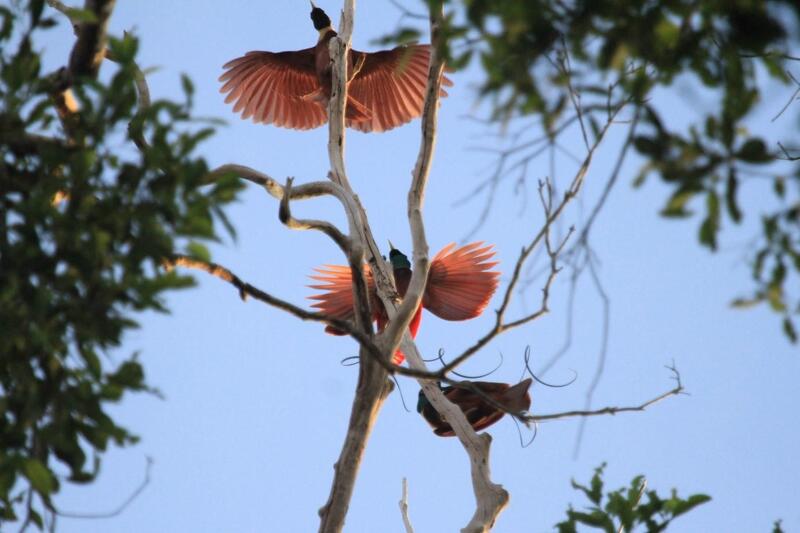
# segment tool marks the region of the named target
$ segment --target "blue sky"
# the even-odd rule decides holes
[[[511,504],[496,523],[496,532],[550,531],[569,505],[585,504],[568,481],[587,481],[595,467],[605,460],[608,488],[626,485],[635,474],[646,474],[651,489],[709,493],[714,500],[676,521],[672,531],[769,531],[774,519],[783,518],[786,531],[800,529],[795,483],[798,475],[796,381],[800,368],[797,350],[782,337],[775,317],[763,309],[732,311],[727,302],[750,289],[744,246],[755,234],[765,183],[747,183],[741,192],[750,205],[744,226],[724,229],[721,252],[712,256],[696,243],[697,220],[670,222],[657,216],[668,191],[653,179],[637,192],[629,187],[641,162],[631,159],[593,231],[593,245],[601,260],[599,272],[612,304],[607,365],[593,405],[635,405],[673,387],[666,366],[674,360],[691,395],[672,398],[644,412],[589,420],[579,458],[572,459],[578,420],[543,423],[533,444],[523,450],[513,423],[505,419],[493,427],[492,476],[511,492]],[[347,422],[357,371],[339,362],[357,351],[352,341],[325,335],[318,324],[304,323],[251,300],[244,304],[230,286],[198,274],[199,288],[170,296],[171,315],[144,314],[141,329],[128,335],[117,357],[140,351],[150,382],[164,392],[165,400],[145,395],[129,398],[113,412],[143,438],[139,446],[107,453],[98,482],[88,487],[67,487],[56,501],[65,512],[102,512],[115,508],[141,482],[146,456],[154,458],[149,487],[118,517],[107,520],[59,519],[61,532],[212,532],[309,531],[318,527],[317,509],[324,504]],[[295,175],[297,183],[324,178],[328,168],[325,128],[301,133],[238,120],[218,92],[221,64],[250,50],[285,50],[309,47],[316,39],[305,2],[160,1],[118,2],[111,24],[113,34],[132,29],[141,39],[140,66],[159,68],[147,76],[153,98],[178,98],[182,71],[195,80],[197,115],[228,118],[229,124],[202,148],[210,164],[240,163],[282,179]],[[403,477],[408,477],[410,514],[417,531],[455,531],[466,523],[474,510],[467,458],[455,439],[438,439],[415,412],[406,412],[396,392],[388,399],[370,441],[345,528],[347,532],[403,531],[397,507]],[[214,259],[264,290],[297,303],[306,303],[308,275],[317,264],[343,262],[335,247],[319,234],[287,231],[278,221],[276,202],[252,185],[229,212],[240,237],[213,247]],[[432,252],[463,237],[481,210],[480,200],[457,207],[452,204],[483,179],[491,158],[473,147],[492,143],[489,130],[466,117],[486,110],[476,104],[477,70],[452,75],[455,84],[440,110],[440,136],[425,205],[425,221]],[[418,146],[419,122],[382,134],[349,134],[347,160],[351,182],[365,205],[379,244],[389,238],[401,249],[410,249],[404,202]],[[534,414],[580,409],[597,364],[602,332],[602,305],[586,276],[579,285],[571,349],[546,378],[557,383],[579,376],[572,386],[560,389],[532,388]],[[475,374],[494,367],[501,352],[505,364],[487,380],[516,381],[521,376],[524,347],[531,346],[535,369],[559,349],[565,337],[567,275],[554,284],[550,316],[492,342],[463,369]],[[502,268],[507,269],[543,219],[531,186],[527,211],[508,185],[501,189],[496,209],[474,238],[496,244]],[[490,316],[463,323],[444,322],[426,313],[417,343],[429,357],[441,348],[454,355],[488,330]],[[589,173],[583,198],[572,205],[565,221],[579,223],[591,208],[609,171],[624,129],[613,130]],[[369,40],[394,28],[400,14],[387,0],[359,4],[353,46],[372,51]],[[696,108],[710,102],[701,94],[679,91],[661,95],[675,124],[697,119]],[[72,32],[65,23],[40,39],[49,69],[64,63],[72,43]],[[295,205],[296,214],[344,221],[337,204],[324,200]],[[531,167],[530,180],[544,178],[550,170],[546,156]],[[412,411],[418,388],[415,382],[399,381]],[[563,180],[575,170],[570,160],[558,158],[557,177]],[[778,91],[764,106],[765,117],[789,95]],[[338,23],[338,4],[319,2]],[[573,131],[571,150],[580,154],[582,144]],[[509,316],[519,316],[527,309],[518,301]],[[536,302],[538,288],[534,284],[528,302]]]

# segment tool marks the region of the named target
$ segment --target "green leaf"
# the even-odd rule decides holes
[[[570,518],[582,524],[600,528],[609,533],[613,533],[614,531],[613,523],[608,515],[599,510],[596,510],[590,513],[572,511]]]
[[[770,285],[767,289],[766,294],[768,303],[773,310],[777,312],[782,313],[786,311],[786,306],[783,299],[783,293],[779,285]]]
[[[783,328],[784,333],[789,339],[792,343],[798,343],[798,334],[796,329],[792,320],[789,316],[785,316],[782,322]]]
[[[709,191],[706,197],[707,215],[700,226],[699,233],[699,240],[702,244],[707,246],[712,250],[717,250],[717,242],[716,238],[719,230],[719,198],[713,191]]]
[[[768,153],[766,145],[762,139],[758,138],[754,138],[746,141],[742,147],[736,152],[735,156],[741,160],[750,163],[762,163],[772,161],[773,157]]]
[[[44,530],[44,522],[41,515],[34,509],[29,507],[26,512],[27,515],[32,522],[36,524],[36,525],[40,530]]]
[[[195,90],[194,85],[190,78],[185,74],[182,73],[180,77],[183,90],[186,95],[189,96],[193,95]]]
[[[122,39],[110,37],[108,42],[111,53],[117,62],[124,64],[132,62],[134,59],[138,49],[138,41],[131,33],[126,33]]]
[[[31,16],[32,26],[38,25],[40,19],[44,8],[45,2],[44,0],[31,0],[29,9]]]
[[[725,196],[726,200],[726,205],[729,215],[734,222],[739,223],[742,218],[742,213],[737,202],[737,195],[738,181],[735,168],[734,167],[730,167],[726,184]]]
[[[198,242],[194,241],[190,241],[186,247],[187,251],[187,255],[193,258],[207,263],[211,261],[211,257],[208,248],[204,245]]]
[[[30,482],[33,488],[42,495],[47,496],[56,488],[56,482],[54,476],[38,459],[29,458],[24,461],[22,470],[23,474]]]
[[[691,212],[685,209],[686,204],[697,194],[701,191],[694,189],[687,189],[683,188],[676,191],[670,198],[665,206],[660,213],[662,216],[678,218],[691,216]]]
[[[644,155],[656,158],[662,153],[664,146],[663,142],[653,137],[648,137],[639,135],[634,138],[634,146],[638,152]]]
[[[677,45],[680,35],[680,30],[677,25],[673,23],[667,18],[662,18],[654,28],[654,33],[657,45],[663,48],[671,48]]]
[[[711,500],[710,496],[702,494],[695,494],[684,500],[674,496],[665,502],[665,510],[671,513],[673,517],[679,516],[702,504]]]
[[[72,21],[80,23],[96,23],[98,19],[96,15],[92,10],[85,9],[71,8],[67,8],[67,15]]]
[[[698,236],[700,243],[716,251],[716,231],[714,223],[709,218],[705,218],[700,227]]]
[[[763,297],[758,296],[751,298],[738,298],[733,300],[730,305],[734,308],[742,309],[746,309],[754,307],[763,302]]]
[[[784,198],[786,189],[785,184],[785,178],[781,176],[776,176],[773,183],[773,189],[776,195],[780,198]]]
[[[144,372],[141,366],[141,364],[136,361],[125,361],[117,370],[117,371],[109,376],[109,380],[116,384],[122,385],[128,388],[135,389],[140,389],[144,387]]]

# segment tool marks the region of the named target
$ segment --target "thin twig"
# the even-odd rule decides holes
[[[594,410],[578,410],[549,414],[525,416],[520,417],[521,420],[527,420],[533,422],[537,422],[553,420],[559,420],[577,417],[585,417],[605,415],[613,415],[625,412],[638,412],[646,410],[647,408],[672,396],[676,396],[681,394],[685,394],[685,390],[681,382],[679,373],[673,365],[666,367],[673,372],[673,377],[676,381],[676,386],[670,390],[638,405],[634,406],[626,406],[622,407],[612,406]]]
[[[565,38],[562,36],[561,40],[562,44],[562,51],[563,55],[559,62],[566,79],[569,96],[577,115],[583,140],[587,151],[590,150],[590,146],[586,129],[584,122],[582,107],[580,101],[580,94],[573,88],[572,81],[572,72],[569,55],[568,47]]]
[[[595,262],[589,258],[588,266],[594,286],[602,302],[603,308],[602,337],[596,370],[590,385],[586,392],[584,409],[588,410],[591,405],[594,394],[599,384],[605,369],[605,365],[608,353],[608,345],[610,325],[610,299],[604,289],[596,269]],[[580,448],[586,425],[586,417],[580,422],[573,452],[573,457],[577,458]]]
[[[414,533],[413,527],[411,523],[408,511],[408,487],[407,480],[404,476],[402,479],[402,487],[401,498],[399,502],[398,502],[404,526],[406,533]]]
[[[361,344],[370,348],[374,351],[380,353],[374,342],[353,326],[351,322],[317,312],[311,312],[270,294],[241,279],[227,268],[213,262],[204,261],[175,253],[171,258],[164,261],[164,266],[168,268],[181,267],[200,270],[229,283],[238,289],[240,298],[244,301],[249,297],[286,312],[303,321],[312,321],[324,323],[345,332],[355,338]]]
[[[797,86],[797,88],[786,103],[781,109],[771,120],[771,122],[775,122],[789,107],[794,101],[800,99],[797,95],[800,95],[800,82],[791,72],[787,71],[785,72]]]
[[[96,513],[78,512],[64,511],[59,509],[53,508],[53,512],[58,516],[67,518],[84,519],[105,519],[115,517],[125,511],[127,507],[131,505],[136,498],[141,494],[151,481],[151,470],[153,462],[152,458],[146,456],[146,462],[144,479],[126,499],[113,510],[106,512]]]

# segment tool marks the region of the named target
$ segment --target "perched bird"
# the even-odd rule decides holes
[[[494,255],[491,245],[484,247],[482,242],[475,242],[456,249],[454,243],[442,249],[431,262],[426,286],[421,303],[409,325],[410,334],[415,338],[420,325],[422,307],[443,319],[453,321],[467,320],[479,316],[487,305],[498,284],[499,272],[490,270],[498,262],[489,262]],[[326,265],[317,269],[318,274],[310,277],[323,283],[309,286],[324,292],[308,297],[318,301],[312,306],[328,315],[341,319],[350,319],[354,316],[351,271],[348,266]],[[412,276],[411,264],[406,256],[389,244],[391,248],[389,256],[397,289],[400,296],[405,296]],[[388,317],[376,291],[376,287],[369,268],[365,265],[365,273],[370,295],[370,305],[373,320],[377,322],[377,331],[382,331],[388,322]],[[327,326],[325,332],[339,336],[345,333],[331,326]],[[405,356],[398,350],[393,359],[394,364],[400,364]]]
[[[312,3],[311,19],[320,36],[316,46],[300,50],[279,52],[252,51],[225,64],[219,80],[224,83],[219,92],[228,93],[226,103],[235,102],[233,110],[244,119],[251,118],[255,122],[302,130],[316,128],[327,122],[327,107],[331,92],[332,80],[329,46],[330,39],[337,35],[328,16]],[[347,126],[363,132],[381,132],[397,127],[421,115],[424,102],[430,56],[430,45],[411,44],[372,53],[350,50],[348,61],[348,95],[345,116]],[[444,76],[441,84],[449,86],[453,84]]]
[[[506,383],[488,382],[465,382],[452,386],[440,386],[441,390],[448,399],[460,408],[475,431],[479,431],[493,424],[502,418],[506,412],[490,404],[479,394],[468,388],[465,384],[469,383],[491,399],[504,406],[511,411],[518,412],[527,411],[532,403],[528,390],[532,382],[530,377],[512,386]],[[418,400],[417,410],[433,428],[436,435],[446,437],[455,435],[453,429],[436,410],[420,389]]]

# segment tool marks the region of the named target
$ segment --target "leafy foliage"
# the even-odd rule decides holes
[[[163,260],[183,247],[195,255],[208,255],[200,241],[216,240],[215,220],[225,222],[221,207],[234,200],[239,184],[224,180],[213,186],[200,187],[208,166],[195,149],[214,129],[196,127],[190,113],[192,85],[185,83],[186,102],[160,100],[139,111],[135,84],[137,40],[130,36],[109,40],[109,54],[116,62],[103,65],[114,72],[108,81],[78,80],[73,88],[79,112],[60,123],[54,104],[56,75],[44,74],[32,37],[55,22],[41,16],[44,2],[34,1],[16,10],[0,5],[0,283],[0,522],[16,520],[15,506],[35,492],[49,511],[61,481],[56,472],[68,471],[68,482],[90,483],[97,474],[101,456],[109,444],[128,445],[137,439],[107,413],[108,404],[119,401],[126,392],[149,390],[142,367],[135,355],[120,361],[114,351],[126,330],[136,327],[134,313],[146,310],[166,311],[162,297],[165,291],[191,286],[192,279],[161,268]],[[41,526],[42,518],[28,503],[27,519]],[[132,140],[144,137],[150,141],[137,149]]]
[[[696,494],[684,499],[679,497],[674,489],[668,498],[661,497],[654,491],[646,489],[646,483],[643,476],[637,476],[631,481],[631,485],[603,495],[604,485],[602,477],[605,464],[597,468],[588,486],[572,481],[572,486],[586,496],[591,505],[583,510],[577,511],[570,506],[566,520],[555,525],[560,533],[577,533],[577,525],[584,525],[610,533],[621,531],[632,532],[641,527],[649,533],[663,532],[674,519],[709,501],[710,497],[703,494]]]
[[[688,217],[694,214],[690,207],[696,205],[700,220],[696,238],[712,252],[718,248],[719,235],[726,221],[738,224],[747,216],[763,218],[763,231],[749,249],[752,260],[753,296],[735,301],[739,306],[764,302],[782,316],[784,331],[792,341],[798,340],[793,318],[800,314],[800,275],[800,151],[797,137],[772,139],[750,134],[747,127],[769,82],[789,85],[800,92],[800,76],[793,76],[791,67],[799,64],[800,4],[792,0],[673,0],[616,2],[525,0],[498,2],[487,0],[453,0],[444,31],[449,39],[449,67],[460,68],[476,60],[485,74],[479,93],[493,103],[493,119],[504,125],[514,119],[539,118],[515,146],[528,148],[515,169],[525,171],[528,161],[537,155],[538,139],[554,144],[561,133],[578,122],[585,135],[595,134],[614,108],[626,104],[634,118],[632,129],[644,129],[626,141],[646,160],[634,183],[639,186],[650,175],[658,175],[671,190],[662,213],[665,217]],[[696,124],[670,124],[671,104],[658,96],[680,84],[711,94],[718,108],[699,111]],[[743,184],[760,185],[771,182],[774,193],[769,211],[740,193]],[[415,26],[404,26],[383,41],[412,40],[420,34]]]

